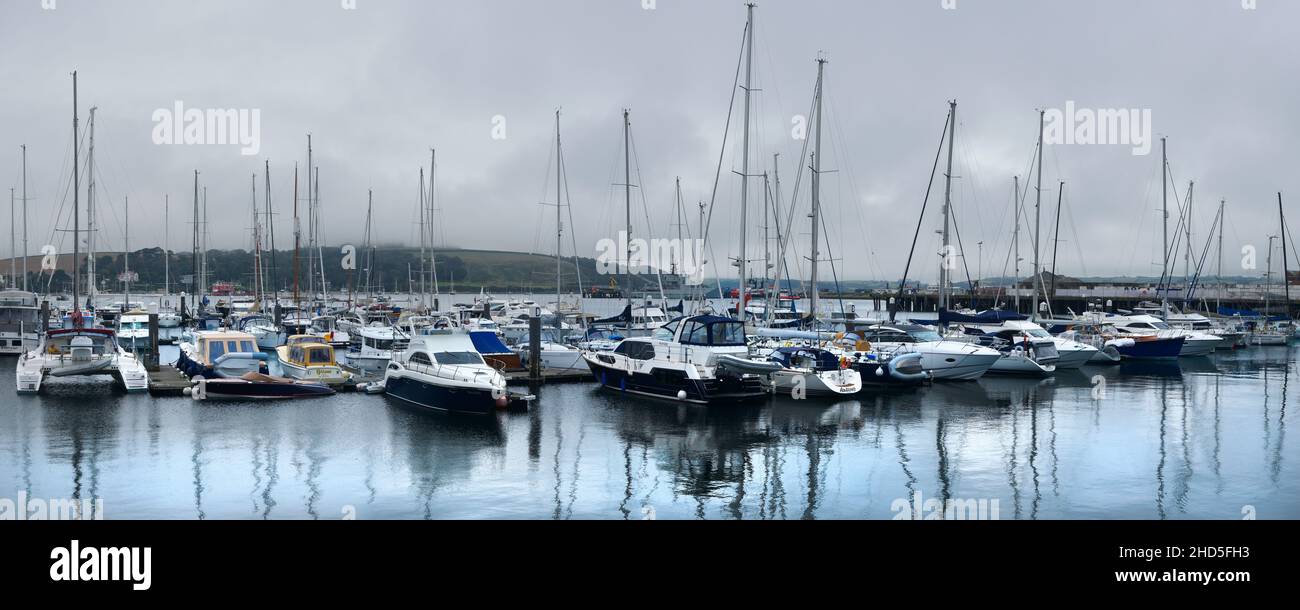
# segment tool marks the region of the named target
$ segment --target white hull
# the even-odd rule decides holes
[[[996,362],[988,372],[992,374],[1017,375],[1044,377],[1050,376],[1055,373],[1056,367],[1052,365],[1042,365],[1023,355],[1015,354],[1005,354]]]
[[[585,372],[590,369],[582,357],[581,351],[575,348],[543,342],[540,354],[543,369],[564,370],[573,370]],[[524,347],[521,351],[521,361],[527,366],[530,352]]]
[[[804,392],[806,396],[849,396],[859,393],[863,387],[860,373],[852,369],[845,369],[837,371],[826,371],[818,373],[789,369],[772,372],[769,377],[770,387],[775,391],[785,394],[796,395],[800,392]]]

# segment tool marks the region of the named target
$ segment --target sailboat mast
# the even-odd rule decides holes
[[[1031,318],[1039,315],[1039,300],[1043,293],[1041,265],[1040,261],[1041,243],[1040,239],[1041,227],[1042,175],[1045,110],[1040,110],[1040,124],[1037,155],[1036,185],[1035,224],[1033,236],[1034,257],[1033,261],[1034,273],[1034,295],[1030,314]]]
[[[1052,308],[1052,303],[1055,299],[1055,292],[1057,284],[1057,255],[1059,247],[1059,233],[1065,181],[1058,181],[1058,202],[1056,211],[1051,268],[1052,279],[1050,287],[1044,289],[1045,299],[1048,305],[1048,313],[1050,317],[1053,313]]]
[[[80,275],[79,262],[80,257],[79,212],[79,177],[79,128],[77,82],[77,74],[75,70],[72,74],[73,80],[73,95],[74,99],[73,120],[73,141],[74,149],[73,162],[74,198],[73,215],[74,221],[73,234],[74,248],[72,281],[73,299],[73,312],[80,312],[79,295],[79,289],[78,284]]]
[[[823,58],[817,58],[818,72],[816,91],[815,149],[812,160],[811,239],[810,262],[810,296],[809,311],[815,321],[818,311],[819,295],[818,278],[819,250],[821,159],[822,131],[824,66],[827,61]]]
[[[169,271],[170,257],[169,240],[170,224],[169,220],[170,214],[170,210],[169,195],[165,195],[164,218],[164,273],[165,295],[170,297],[170,269]]]
[[[124,277],[123,275],[125,296],[124,303],[124,309],[130,309],[130,269],[129,265],[130,245],[129,238],[130,234],[129,197],[124,197],[124,204],[125,231],[124,242]]]
[[[312,186],[314,203],[314,207],[316,219],[315,224],[315,233],[314,237],[316,258],[320,281],[319,292],[314,294],[320,296],[322,305],[327,296],[329,288],[326,280],[322,241],[319,237],[321,232],[320,211],[319,176],[320,167],[316,167]]]
[[[940,273],[939,298],[939,308],[944,311],[950,307],[949,296],[951,279],[949,266],[951,257],[950,217],[954,150],[955,146],[955,129],[957,104],[956,100],[950,100],[949,127],[949,138],[947,156],[947,168],[945,174],[945,196],[943,208],[943,219],[942,236],[943,244]]]
[[[263,299],[261,250],[261,244],[256,195],[256,173],[251,176],[253,236],[254,271],[253,276],[254,307],[260,310]]]
[[[192,214],[192,254],[191,259],[192,265],[191,286],[195,300],[193,304],[197,312],[202,310],[202,284],[199,272],[199,250],[200,240],[199,236],[200,224],[198,187],[199,179],[199,172],[195,170],[194,175]]]
[[[763,199],[764,203],[763,212],[763,248],[764,252],[762,274],[762,285],[764,292],[764,298],[766,303],[771,304],[767,294],[769,287],[768,283],[769,273],[771,267],[770,234],[769,214],[771,209],[769,173],[765,171],[763,174]]]
[[[96,220],[95,193],[94,143],[96,106],[89,109],[88,135],[89,141],[87,168],[88,187],[87,192],[87,226],[86,301],[88,307],[92,306],[97,292],[96,238],[97,232]]]
[[[1288,321],[1291,317],[1291,302],[1289,294],[1289,271],[1288,250],[1287,246],[1288,238],[1288,232],[1286,224],[1282,201],[1282,193],[1278,192],[1278,205],[1281,230],[1281,236],[1283,259],[1283,279],[1284,295],[1285,299],[1284,304],[1284,312]]]
[[[783,250],[778,248],[778,259],[774,266],[772,289],[775,295],[767,299],[768,304],[765,308],[765,321],[769,326],[774,316],[775,307],[780,305],[782,263],[785,259]],[[780,200],[781,191],[779,173],[779,153],[773,153],[773,168],[774,192],[772,213],[777,222],[775,239],[777,244],[784,245],[782,238],[779,220]]]
[[[278,285],[276,263],[275,234],[271,198],[271,187],[269,167],[269,159],[264,164],[264,186],[265,214],[269,236],[269,246],[271,274],[270,276],[273,295],[272,314],[278,323],[279,304],[278,299]]]
[[[15,189],[10,187],[11,201],[11,266],[10,287],[16,286],[17,282],[16,231],[15,194]]]
[[[744,98],[742,152],[740,226],[739,254],[737,259],[739,284],[739,301],[737,307],[737,319],[744,320],[748,285],[747,278],[747,215],[750,147],[749,142],[752,87],[752,61],[754,37],[754,25],[753,12],[755,7],[755,3],[747,3],[745,79],[744,84]],[[815,276],[816,256],[814,252],[813,267]],[[817,296],[813,295],[814,303]],[[816,179],[814,174],[814,185]]]
[[[1225,208],[1226,200],[1221,200],[1219,212],[1219,234],[1217,258],[1217,270],[1219,289],[1216,296],[1216,312],[1222,308],[1222,297],[1225,287],[1222,274],[1223,262],[1223,239],[1225,219]]]
[[[1019,176],[1014,176],[1014,199],[1013,204],[1014,212],[1013,247],[1013,272],[1014,306],[1017,313],[1020,313],[1019,272],[1019,265],[1020,261],[1019,252],[1020,212],[1020,195]]]
[[[23,228],[22,235],[24,256],[22,264],[23,274],[22,283],[24,292],[28,290],[28,278],[27,259],[29,252],[27,225],[27,204],[28,200],[27,191],[27,167],[26,156],[27,146],[21,144],[22,158],[22,175],[23,211],[22,215],[23,221]]]
[[[295,163],[294,180],[294,195],[293,199],[294,203],[293,213],[294,221],[294,246],[293,269],[293,300],[296,308],[300,306],[299,283],[300,261],[300,246],[301,230],[298,209],[298,201],[299,197],[298,188],[299,179],[297,167]]]
[[[1162,153],[1162,258],[1162,282],[1161,289],[1165,291],[1160,295],[1163,317],[1168,317],[1167,289],[1162,285],[1169,272],[1168,232],[1167,183],[1168,170],[1167,165],[1167,158],[1166,137],[1161,137]]]
[[[431,277],[434,300],[434,307],[437,308],[437,302],[440,292],[437,275],[435,242],[434,237],[435,233],[436,201],[436,149],[430,148],[431,158],[428,200],[429,211],[428,213],[429,257],[430,268],[429,273]]]
[[[561,211],[562,197],[562,173],[561,169],[562,157],[560,112],[558,108],[555,113],[556,127],[556,270],[557,274],[556,295],[556,325],[557,329],[561,327],[563,318],[560,314],[560,308],[562,288],[562,266],[561,249],[563,228]]]
[[[424,169],[420,167],[419,174],[419,205],[420,259],[419,302],[422,309],[426,306],[426,287],[425,283],[426,273],[426,248],[428,240],[427,216],[428,210],[426,203],[425,175]]]
[[[632,275],[631,262],[632,227],[631,220],[630,145],[630,127],[629,110],[624,109],[623,115],[624,119],[625,178],[625,203],[626,225],[626,248],[624,253],[625,259],[625,283],[624,288],[627,292],[627,297],[629,308],[632,303],[631,276]]]
[[[1185,251],[1185,259],[1184,286],[1189,285],[1192,277],[1191,267],[1192,247],[1192,208],[1194,200],[1194,181],[1190,181],[1188,191],[1186,208],[1184,212],[1186,244]]]

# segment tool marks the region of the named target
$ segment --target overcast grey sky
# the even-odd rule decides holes
[[[537,203],[555,199],[548,175],[555,109],[562,106],[564,144],[579,254],[593,257],[597,239],[613,236],[622,222],[621,108],[629,108],[652,235],[674,233],[673,178],[680,175],[688,205],[710,198],[744,25],[744,3],[726,0],[611,0],[357,0],[351,11],[339,0],[55,0],[52,11],[39,0],[1,0],[0,5],[0,166],[6,186],[20,186],[19,144],[28,144],[31,251],[53,242],[56,213],[70,209],[72,70],[79,71],[82,129],[91,106],[97,106],[96,152],[100,200],[108,202],[100,249],[120,249],[122,198],[131,197],[132,249],[162,244],[164,196],[171,194],[171,248],[186,250],[193,169],[208,189],[213,248],[249,247],[250,177],[270,158],[279,245],[288,246],[293,164],[306,165],[306,134],[313,134],[321,184],[323,238],[332,244],[361,241],[367,189],[374,189],[377,242],[415,244],[419,169],[437,147],[441,233],[447,246],[553,252],[554,212]],[[1003,273],[1011,244],[1013,175],[1027,176],[1037,136],[1038,108],[1149,109],[1152,137],[1167,136],[1177,196],[1195,180],[1194,241],[1201,248],[1220,199],[1228,200],[1224,270],[1239,273],[1242,245],[1256,245],[1262,274],[1268,234],[1277,234],[1276,191],[1300,211],[1296,143],[1300,127],[1300,2],[1258,0],[1250,10],[1240,0],[1084,1],[1024,0],[766,0],[757,7],[752,173],[762,172],[779,152],[783,201],[790,203],[802,142],[792,137],[792,119],[809,111],[819,50],[827,59],[824,198],[830,253],[842,278],[894,279],[902,272],[950,98],[959,100],[953,206],[972,275]],[[1046,146],[1042,222],[1045,257],[1049,257],[1058,179],[1066,182],[1058,266],[1069,275],[1159,274],[1160,159],[1158,141],[1146,157],[1123,145]],[[257,109],[260,113],[260,151],[243,156],[238,145],[156,145],[153,112],[179,102],[196,109]],[[735,256],[739,228],[738,125],[726,153],[710,240],[716,257]],[[941,165],[912,276],[937,277]],[[797,255],[807,256],[807,179],[798,194]],[[760,213],[750,214],[750,258],[762,257]],[[647,214],[637,194],[634,225],[644,236]],[[505,139],[492,138],[496,116],[505,117]]]

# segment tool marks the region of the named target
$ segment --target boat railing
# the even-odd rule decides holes
[[[457,381],[475,381],[478,376],[495,373],[500,371],[489,371],[477,366],[432,364],[432,365],[409,363],[402,364],[405,368],[424,375]],[[450,369],[450,373],[446,373],[446,369]],[[461,371],[467,371],[464,375]]]

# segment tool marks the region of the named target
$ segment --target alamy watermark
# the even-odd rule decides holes
[[[92,499],[54,498],[47,499],[29,497],[26,491],[19,491],[16,495],[16,499],[0,498],[0,521],[57,521],[104,520],[103,498]]]
[[[156,145],[239,145],[241,154],[247,156],[257,155],[260,150],[260,109],[214,109],[186,108],[182,101],[176,100],[172,108],[159,108],[152,113],[153,128],[152,139]]]
[[[1078,108],[1073,101],[1067,101],[1063,109],[1048,109],[1044,111],[1044,142],[1054,145],[1131,145],[1134,157],[1150,154],[1152,147],[1151,109],[1097,108]]]
[[[894,513],[893,520],[1000,520],[999,500],[985,498],[971,499],[959,498],[955,499],[923,498],[922,491],[916,491],[911,498],[897,498],[891,504],[890,510]]]
[[[597,242],[597,272],[603,275],[655,273],[672,272],[685,276],[688,285],[698,286],[703,283],[703,260],[704,241],[697,239],[655,239],[629,238],[625,231],[619,231],[617,239],[602,239]]]

